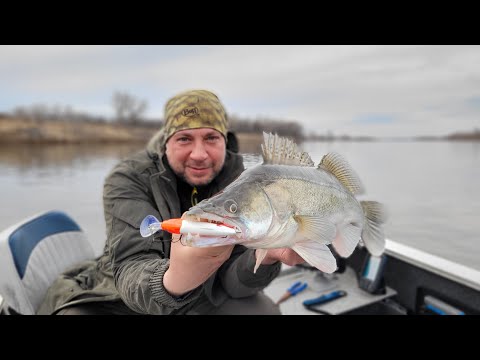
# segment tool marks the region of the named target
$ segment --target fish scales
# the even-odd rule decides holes
[[[236,236],[208,238],[191,234],[181,241],[190,246],[219,246],[227,244],[238,244],[257,249],[257,258],[256,271],[268,249],[290,247],[309,263],[322,271],[331,273],[336,270],[336,259],[326,245],[332,244],[337,253],[344,258],[350,256],[361,239],[372,254],[378,256],[384,251],[385,239],[382,226],[386,219],[384,206],[374,201],[358,201],[354,196],[363,193],[364,189],[357,175],[345,160],[338,153],[328,153],[322,159],[319,166],[315,168],[308,154],[297,151],[296,145],[287,139],[264,133],[265,142],[262,147],[263,151],[264,163],[245,170],[237,179],[218,194],[197,204],[184,214],[187,219],[218,222],[235,228]]]

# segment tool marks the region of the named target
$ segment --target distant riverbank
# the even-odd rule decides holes
[[[0,145],[26,144],[138,144],[146,143],[159,129],[159,124],[151,123],[143,123],[136,125],[130,125],[118,123],[100,122],[65,121],[23,119],[11,117],[0,117]],[[260,150],[260,145],[263,139],[262,134],[244,133],[238,132],[236,133],[239,143],[240,151],[248,153],[258,153]]]
[[[152,122],[142,122],[134,124],[128,124],[117,122],[93,121],[77,121],[24,119],[10,116],[0,116],[0,145],[5,144],[113,144],[138,144],[146,143],[159,129],[160,123]],[[400,138],[351,137],[346,135],[337,137],[307,136],[303,140],[324,142],[341,141],[353,141],[358,142],[383,141],[480,141],[480,131],[476,130],[469,133],[455,133],[442,137],[425,136],[421,137]],[[240,152],[257,153],[261,151],[260,145],[264,139],[262,133],[244,132],[236,130],[235,133],[239,141]]]
[[[16,144],[20,143],[37,144],[50,144],[98,143],[144,142],[148,140],[157,129],[154,127],[144,127],[130,126],[117,123],[85,122],[42,120],[23,119],[7,117],[0,118],[0,143]]]

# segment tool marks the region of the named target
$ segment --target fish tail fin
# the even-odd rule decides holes
[[[370,253],[375,256],[379,256],[385,251],[385,236],[382,224],[386,222],[387,217],[387,213],[385,208],[382,204],[375,201],[360,201],[365,217],[365,224],[361,236],[365,245]]]

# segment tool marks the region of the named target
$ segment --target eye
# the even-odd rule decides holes
[[[231,213],[236,213],[238,209],[238,206],[234,200],[227,200],[226,202],[225,200],[224,206],[227,211]]]
[[[207,137],[206,136],[206,141],[212,143],[217,141],[221,138],[220,137],[215,135],[211,135]]]
[[[177,139],[177,142],[181,143],[185,143],[189,141],[189,138],[187,137],[181,137]]]

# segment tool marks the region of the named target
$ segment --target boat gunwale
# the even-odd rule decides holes
[[[407,245],[402,244],[386,238],[385,252],[387,255],[403,261],[441,276],[474,289],[480,292],[480,271],[457,263],[412,247]]]

